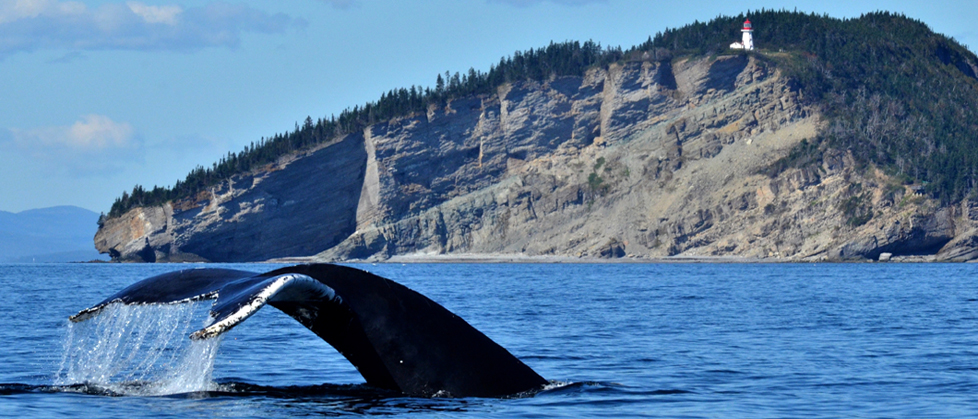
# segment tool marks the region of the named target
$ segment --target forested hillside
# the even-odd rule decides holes
[[[564,75],[582,76],[590,67],[606,67],[613,63],[642,60],[667,62],[689,57],[747,53],[774,66],[793,81],[808,103],[818,107],[826,119],[818,136],[801,144],[791,155],[773,164],[767,171],[773,176],[788,168],[819,164],[827,154],[850,151],[860,165],[881,168],[906,182],[926,185],[927,192],[947,203],[975,195],[978,168],[978,58],[954,40],[931,31],[924,23],[899,15],[879,11],[848,20],[795,12],[762,10],[738,16],[720,17],[705,23],[698,22],[676,29],[669,29],[630,49],[604,48],[593,42],[564,42],[513,54],[484,72],[472,69],[463,74],[439,73],[432,88],[415,86],[390,90],[374,102],[344,110],[338,117],[308,118],[294,130],[258,140],[237,153],[231,153],[209,167],[200,166],[169,188],[155,187],[149,191],[138,185],[115,200],[108,217],[117,217],[133,207],[158,205],[173,200],[192,200],[200,192],[232,176],[255,170],[285,155],[313,147],[378,122],[427,111],[429,105],[473,95],[491,94],[501,85],[521,80],[545,80]],[[754,24],[757,52],[730,51],[727,46],[738,38],[742,21],[749,17]]]
[[[621,59],[624,55],[620,49],[606,49],[593,42],[581,42],[552,43],[547,47],[520,52],[502,59],[486,73],[471,68],[464,74],[447,72],[437,75],[434,88],[417,86],[395,89],[381,95],[379,100],[344,110],[339,115],[315,120],[308,116],[300,127],[297,123],[293,131],[279,134],[252,143],[237,153],[229,152],[227,156],[207,168],[199,166],[189,173],[184,180],[178,180],[172,188],[155,187],[149,191],[138,185],[130,192],[125,192],[113,204],[108,217],[115,217],[134,207],[157,205],[168,201],[191,198],[201,191],[236,174],[244,173],[274,161],[282,156],[318,145],[340,136],[361,130],[369,125],[394,118],[424,112],[430,104],[440,104],[452,99],[473,95],[488,94],[502,84],[520,80],[542,80],[553,76],[582,75],[591,66],[603,66]]]

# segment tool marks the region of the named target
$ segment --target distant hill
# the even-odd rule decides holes
[[[57,206],[55,207],[28,210],[17,213],[0,211],[0,263],[33,262],[60,262],[83,261],[102,259],[92,245],[92,238],[97,230],[99,214],[82,208],[71,206]]]

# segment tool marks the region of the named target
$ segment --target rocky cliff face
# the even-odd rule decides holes
[[[672,62],[632,62],[591,71],[584,77],[561,77],[543,83],[523,82],[502,86],[495,95],[456,100],[418,115],[368,127],[361,135],[350,135],[247,176],[234,177],[195,201],[135,210],[105,223],[96,236],[96,248],[118,260],[153,261],[197,260],[251,261],[308,255],[317,260],[383,259],[403,254],[509,254],[601,257],[736,256],[808,260],[928,256],[965,261],[978,255],[978,208],[967,203],[943,209],[872,168],[859,167],[844,153],[825,157],[820,168],[786,170],[771,178],[762,171],[820,129],[818,112],[780,73],[746,55]]]
[[[96,248],[101,252],[123,261],[253,261],[285,256],[313,254],[335,245],[348,237],[356,228],[356,214],[364,178],[366,158],[362,136],[345,136],[325,147],[292,157],[253,175],[235,177],[199,200],[202,204],[180,210],[186,203],[169,204],[163,207],[137,208],[118,218],[107,220],[95,237]]]

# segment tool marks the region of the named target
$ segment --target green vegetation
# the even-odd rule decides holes
[[[872,219],[873,215],[872,210],[866,207],[865,203],[866,199],[865,194],[859,194],[848,198],[840,203],[838,207],[840,211],[844,214],[847,220],[846,223],[851,226],[856,227],[863,225]]]
[[[171,188],[155,187],[148,191],[138,186],[115,201],[108,217],[118,216],[133,207],[163,204],[168,201],[193,200],[204,190],[232,176],[263,167],[284,155],[319,145],[377,122],[425,112],[429,106],[465,96],[491,94],[502,84],[523,80],[543,80],[559,76],[581,76],[590,68],[627,60],[666,60],[683,56],[712,56],[731,53],[750,54],[778,68],[795,82],[793,86],[810,103],[819,105],[828,127],[815,138],[804,142],[785,159],[778,161],[766,172],[773,176],[788,168],[818,166],[826,154],[850,151],[860,164],[872,164],[905,181],[926,184],[928,193],[948,203],[977,193],[978,172],[978,58],[954,40],[932,32],[925,24],[904,16],[881,12],[845,20],[788,11],[762,10],[748,14],[754,24],[757,52],[731,51],[727,45],[740,38],[740,26],[746,16],[719,17],[708,22],[698,22],[676,29],[669,29],[628,50],[604,48],[593,42],[552,43],[544,48],[514,53],[483,73],[471,68],[466,74],[438,74],[434,88],[414,86],[392,90],[382,95],[378,101],[344,110],[340,115],[316,120],[309,118],[289,132],[263,138],[207,167],[199,166]],[[598,164],[589,183],[593,190],[602,187]]]
[[[592,172],[588,178],[588,183],[589,187],[592,192],[600,192],[607,188],[607,185],[603,183],[604,179],[600,177],[597,173]]]
[[[850,151],[859,164],[872,164],[909,183],[926,184],[928,193],[946,203],[976,195],[978,188],[978,59],[975,55],[952,39],[933,32],[921,22],[899,15],[883,12],[867,14],[857,19],[844,20],[792,12],[763,10],[749,15],[754,27],[759,59],[772,63],[793,80],[807,101],[818,104],[828,123],[818,137],[803,143],[786,158],[775,163],[766,172],[773,176],[787,168],[820,165],[825,154]],[[668,48],[675,54],[706,54],[724,49],[736,36],[744,16],[718,18],[708,23],[695,23],[679,29],[667,31],[644,45],[645,49]]]
[[[319,145],[346,134],[357,132],[372,124],[394,118],[426,112],[428,106],[444,104],[448,100],[472,95],[491,94],[502,84],[524,80],[545,80],[551,77],[583,75],[587,69],[596,66],[606,66],[621,59],[624,55],[620,48],[605,48],[591,41],[583,42],[552,43],[547,47],[515,53],[502,59],[487,72],[481,72],[471,68],[464,74],[447,72],[437,76],[435,88],[415,86],[391,90],[381,95],[378,101],[344,110],[339,115],[314,121],[308,116],[300,127],[297,123],[293,131],[275,135],[251,144],[238,153],[231,152],[209,167],[199,166],[190,172],[184,180],[178,180],[171,188],[155,187],[149,191],[137,184],[131,192],[125,192],[113,203],[108,217],[118,217],[134,207],[160,205],[169,201],[192,199],[208,188],[237,174],[245,173],[273,162],[282,156]]]
[[[595,196],[604,195],[610,187],[605,181],[598,173],[603,166],[606,173],[610,173],[611,169],[610,165],[606,164],[606,159],[603,157],[599,157],[593,166],[593,172],[588,175],[588,185],[591,197],[589,201],[593,203]]]
[[[593,167],[594,171],[596,172],[605,164],[606,160],[604,157],[599,157],[596,161],[595,165]]]
[[[862,193],[862,183],[850,184],[848,192],[852,194],[837,205],[837,209],[845,215],[847,225],[854,227],[860,226],[871,220],[873,216],[872,208],[867,205],[869,192]]]
[[[793,167],[804,167],[817,166],[821,165],[823,157],[823,150],[819,150],[819,144],[803,139],[796,147],[789,152],[789,155],[778,160],[766,168],[765,173],[773,177],[787,169]]]

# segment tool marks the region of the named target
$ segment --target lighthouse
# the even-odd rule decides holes
[[[753,30],[752,25],[748,18],[744,23],[741,31],[742,33],[742,42],[735,42],[730,45],[730,49],[742,49],[750,51],[754,49],[752,34]]]

